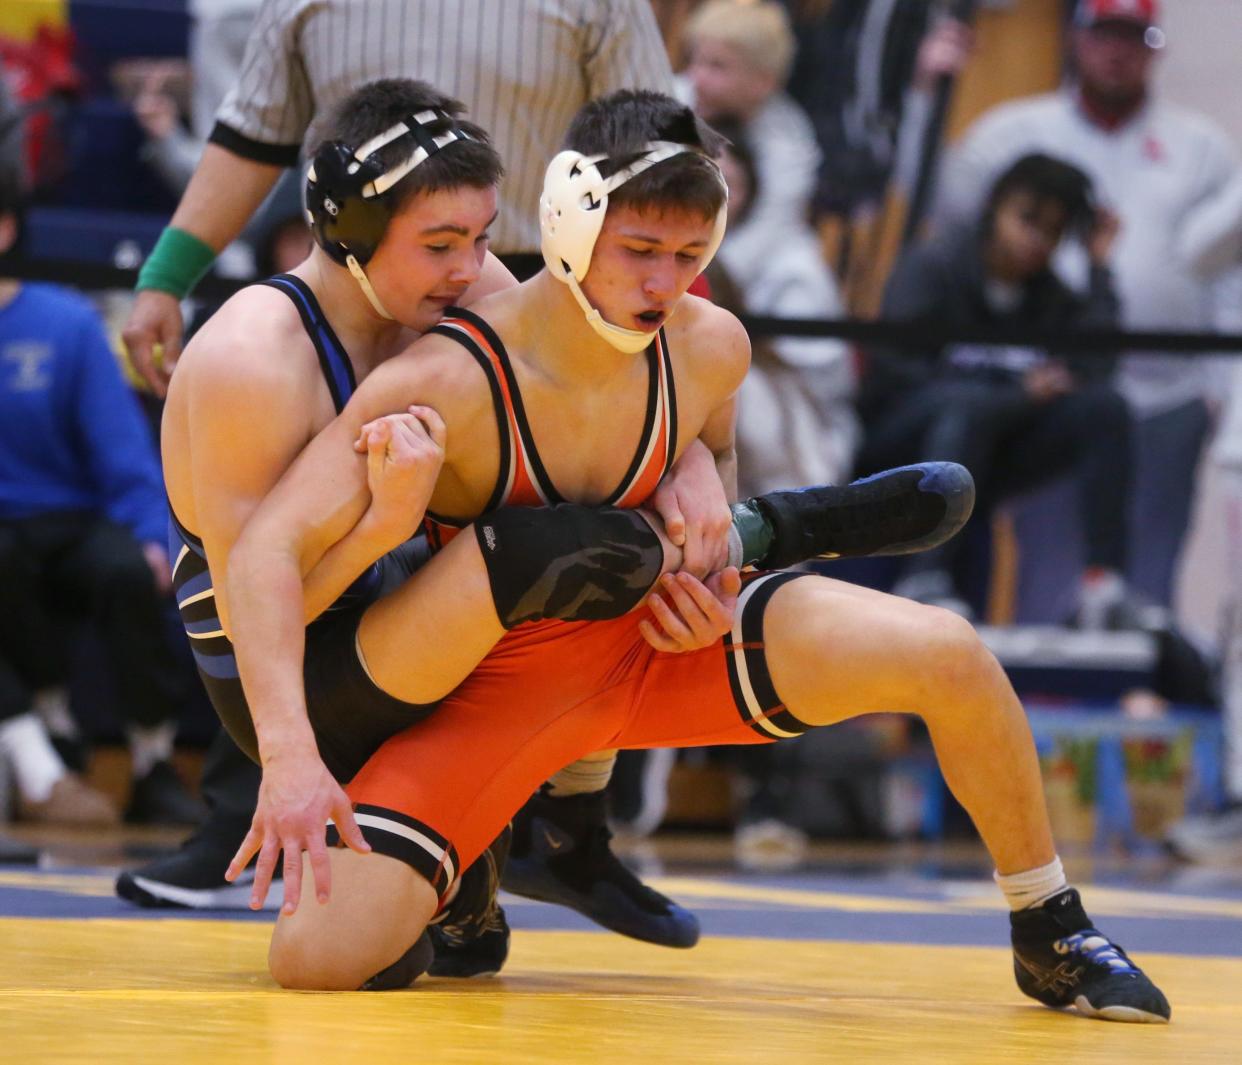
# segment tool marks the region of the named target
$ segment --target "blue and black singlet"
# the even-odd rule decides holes
[[[183,525],[170,510],[169,553],[173,570],[173,584],[181,619],[190,642],[197,667],[213,705],[229,733],[253,758],[256,754],[253,726],[241,684],[233,645],[223,631],[216,604],[213,579],[201,539]],[[356,379],[350,360],[309,287],[299,278],[284,273],[259,283],[283,292],[292,300],[317,351],[320,367],[338,415],[356,389]],[[377,561],[328,609],[334,611],[349,607],[366,605],[378,597],[382,581],[381,566]]]

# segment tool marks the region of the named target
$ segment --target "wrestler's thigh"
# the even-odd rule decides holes
[[[776,694],[789,711],[808,725],[823,725],[872,712],[919,712],[946,672],[964,658],[959,649],[979,645],[970,623],[948,611],[824,577],[808,576],[781,585],[767,605],[762,626],[766,662]]]
[[[358,640],[369,675],[382,690],[404,702],[429,703],[444,697],[468,675],[504,633],[494,607],[487,573],[474,535],[468,531],[456,537],[402,585],[366,610],[358,630]]]
[[[577,692],[535,682],[539,669],[510,673],[485,667],[429,717],[387,740],[346,787],[365,839],[378,851],[400,855],[446,892],[450,880],[474,861],[547,777],[582,756],[606,746],[619,729],[632,696],[629,687]],[[573,678],[555,646],[549,652],[562,675]]]
[[[293,915],[281,914],[274,929],[269,955],[272,974],[283,987],[353,990],[400,958],[416,940],[436,910],[437,896],[430,884],[407,863],[379,853],[362,854],[335,846],[328,851],[332,877],[329,901],[321,904],[317,901],[315,883],[308,857],[304,856],[301,902]]]

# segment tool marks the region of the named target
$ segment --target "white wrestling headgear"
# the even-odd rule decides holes
[[[605,179],[597,165],[610,157],[605,154],[587,156],[572,149],[558,153],[547,168],[540,204],[541,250],[550,274],[568,285],[592,329],[615,348],[631,354],[644,350],[652,341],[652,333],[624,328],[605,321],[579,288],[589,271],[593,250],[604,223],[610,193],[649,168],[676,155],[690,153],[702,155],[714,168],[725,194],[700,267],[705,269],[719,248],[725,229],[728,188],[714,160],[690,145],[666,141],[652,141],[643,146],[640,157]]]

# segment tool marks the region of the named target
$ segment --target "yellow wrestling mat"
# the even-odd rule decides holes
[[[845,1062],[1229,1063],[1242,1060],[1242,959],[1145,953],[1141,962],[1174,1004],[1170,1026],[1132,1026],[1090,1021],[1030,1004],[1014,986],[1007,949],[706,936],[693,951],[669,951],[602,933],[520,930],[502,977],[463,982],[426,979],[407,992],[334,994],[281,992],[266,974],[269,925],[242,921],[1,918],[0,923],[0,1061],[18,1063],[159,1063],[166,1065],[269,1063],[582,1063],[588,1065]]]

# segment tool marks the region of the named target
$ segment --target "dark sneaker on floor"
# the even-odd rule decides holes
[[[248,910],[254,869],[247,868],[234,884],[224,880],[224,873],[244,834],[236,836],[202,832],[192,836],[175,852],[138,868],[121,872],[114,889],[119,897],[143,907],[172,907],[211,910]],[[264,909],[277,910],[284,899],[280,884],[275,882],[264,904]],[[281,863],[277,863],[274,880],[279,881],[282,872]]]
[[[670,947],[689,948],[697,943],[700,931],[696,916],[644,884],[612,853],[603,792],[559,798],[536,793],[514,819],[513,847],[502,885],[516,895],[570,907],[609,930],[647,942]]]
[[[912,554],[938,546],[956,534],[966,522],[973,509],[976,487],[967,468],[952,462],[929,462],[888,470],[843,486],[823,486],[772,492],[746,502],[765,516],[775,535],[771,547],[763,557],[752,561],[765,568],[785,568],[813,558],[841,558]]]
[[[503,832],[475,862],[462,874],[457,894],[427,930],[435,955],[429,969],[430,975],[460,978],[489,975],[499,972],[507,958],[510,932],[503,910],[497,900],[501,879],[509,854],[512,837],[512,826],[506,826]]]
[[[1013,946],[1015,978],[1022,992],[1052,1008],[1073,1006],[1087,1017],[1130,1023],[1168,1023],[1172,1011],[1164,995],[1119,947],[1091,925],[1075,889],[1068,889],[1037,907],[1011,914],[1011,937]]]
[[[166,761],[158,761],[145,775],[134,782],[128,807],[125,812],[125,820],[130,823],[168,825],[198,825],[206,818],[206,806],[191,794],[172,765]]]

